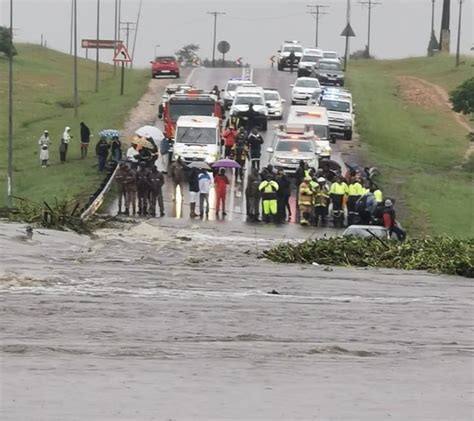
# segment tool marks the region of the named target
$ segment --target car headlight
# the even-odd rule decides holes
[[[352,119],[348,118],[346,119],[345,120],[345,124],[348,125],[352,125]]]
[[[217,154],[214,154],[206,156],[205,161],[205,162],[209,164],[213,164],[217,159]]]

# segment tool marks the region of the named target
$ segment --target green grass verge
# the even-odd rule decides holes
[[[472,74],[474,60],[467,60],[463,66],[455,70],[453,57],[438,56],[431,58],[413,58],[401,60],[364,60],[351,62],[348,77],[357,107],[356,123],[362,141],[369,145],[369,158],[382,170],[385,191],[400,199],[399,206],[404,224],[412,235],[431,234],[447,234],[464,238],[474,236],[474,227],[472,215],[473,194],[471,174],[460,167],[468,144],[465,129],[458,124],[449,113],[412,104],[403,100],[399,91],[399,77],[403,75],[415,76],[440,85],[449,90],[460,84]]]
[[[121,128],[129,111],[146,91],[150,76],[146,70],[127,70],[125,96],[119,96],[120,82],[120,70],[114,75],[112,65],[100,64],[100,86],[99,93],[95,93],[95,62],[81,59],[78,66],[79,82],[79,92],[81,104],[78,117],[74,118],[74,110],[66,107],[72,103],[73,71],[73,60],[71,56],[34,45],[17,45],[19,55],[14,60],[14,194],[35,201],[50,200],[55,197],[62,198],[68,196],[80,197],[86,196],[94,191],[101,176],[97,173],[94,149],[98,131],[105,128]],[[0,147],[3,152],[0,156],[0,204],[6,199],[7,133],[7,78],[3,76],[0,80]],[[50,167],[46,169],[40,167],[37,142],[43,131],[48,129],[53,143],[50,149]],[[80,160],[79,121],[85,121],[95,136],[91,143],[88,160]],[[59,164],[58,146],[65,126],[71,127],[74,138],[69,147],[68,157],[69,162],[64,165]],[[7,59],[3,55],[0,59],[0,74],[6,75],[8,67]]]

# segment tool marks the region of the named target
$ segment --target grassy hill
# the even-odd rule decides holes
[[[435,84],[448,92],[474,74],[474,60],[467,58],[462,66],[454,68],[454,57],[441,55],[431,58],[414,58],[399,60],[364,60],[351,62],[348,73],[349,83],[354,95],[357,125],[362,141],[369,145],[369,159],[382,170],[384,177],[384,186],[387,193],[399,198],[398,207],[402,214],[404,222],[413,234],[448,234],[460,237],[474,236],[474,228],[472,214],[473,193],[472,188],[472,174],[461,167],[469,144],[466,136],[468,132],[456,119],[440,93],[440,89],[430,84]]]
[[[37,201],[48,200],[57,197],[88,195],[94,190],[100,177],[95,167],[96,163],[94,149],[98,131],[105,128],[121,128],[128,112],[146,91],[149,78],[148,72],[141,70],[127,70],[125,96],[119,96],[120,82],[120,70],[114,75],[112,65],[100,64],[100,86],[99,93],[95,93],[95,62],[89,60],[79,59],[78,72],[80,103],[79,116],[75,119],[74,111],[71,107],[73,95],[73,60],[71,56],[35,45],[18,45],[18,55],[14,59],[14,195]],[[6,199],[7,129],[7,77],[1,77],[0,82],[0,147],[2,151],[0,155],[0,205]],[[88,159],[81,161],[79,145],[79,124],[82,120],[87,124],[96,137],[92,139]],[[44,130],[49,130],[52,141],[50,152],[50,168],[41,168],[39,161],[38,139]],[[69,161],[64,165],[60,165],[58,147],[65,126],[70,126],[74,137],[69,147],[68,157]],[[0,56],[0,74],[7,75],[8,67],[7,58]]]

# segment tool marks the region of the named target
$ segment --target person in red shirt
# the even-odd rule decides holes
[[[225,208],[226,195],[227,185],[229,185],[229,180],[225,173],[225,169],[221,168],[218,175],[214,177],[214,182],[216,197],[216,217],[219,213],[221,202],[222,204],[222,215],[224,216],[226,215]]]
[[[399,241],[404,241],[406,238],[406,233],[398,224],[396,220],[396,216],[395,212],[393,208],[393,202],[390,200],[386,200],[384,204],[383,219],[384,227],[389,230],[390,237],[394,233]]]
[[[225,152],[224,154],[226,158],[230,157],[232,148],[234,146],[237,136],[238,132],[237,131],[233,125],[230,125],[223,133]]]

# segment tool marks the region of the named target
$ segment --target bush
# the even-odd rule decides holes
[[[378,267],[408,270],[421,270],[470,277],[474,277],[474,239],[460,240],[445,236],[420,238],[418,239],[411,239],[401,243],[392,240],[385,242],[372,238],[344,237],[306,241],[298,244],[284,243],[264,252],[263,256],[275,262],[284,263],[311,263],[315,262],[322,265],[331,265],[365,267]]]
[[[452,109],[456,112],[462,113],[468,115],[474,113],[474,76],[463,83],[450,93],[450,100],[452,104]]]

